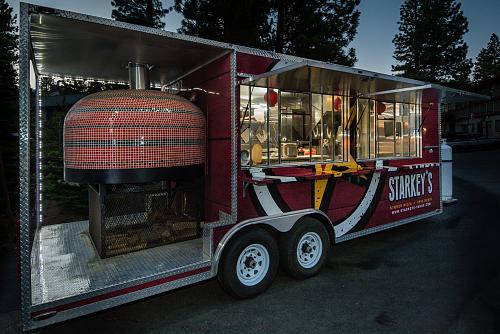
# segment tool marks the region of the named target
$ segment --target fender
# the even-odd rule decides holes
[[[329,217],[323,212],[319,210],[311,208],[272,215],[254,218],[242,221],[243,222],[238,223],[225,234],[218,244],[212,259],[214,274],[217,274],[219,261],[225,247],[233,236],[242,229],[252,225],[262,224],[271,226],[280,232],[285,233],[292,229],[296,222],[302,217],[310,215],[319,215],[330,224],[331,229],[328,229],[331,235],[331,240],[335,240],[333,224]]]

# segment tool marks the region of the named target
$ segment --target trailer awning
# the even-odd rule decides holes
[[[250,85],[302,92],[310,92],[322,94],[349,95],[347,96],[369,97],[377,95],[380,100],[407,102],[415,102],[420,95],[423,88],[427,88],[426,83],[416,80],[382,74],[333,64],[311,61],[307,60],[302,62],[286,66],[263,74],[248,78],[244,83]]]
[[[327,63],[306,60],[302,62],[286,66],[258,75],[247,78],[243,83],[248,85],[300,92],[306,92],[363,97],[372,97],[382,101],[412,103],[419,101],[423,90],[431,88],[440,89],[443,93],[443,102],[449,103],[461,100],[482,99],[488,99],[487,96],[458,90],[407,78],[394,76]]]
[[[222,43],[182,35],[166,31],[133,25],[127,23],[54,9],[36,6],[32,6],[30,18],[30,37],[37,70],[41,75],[53,75],[121,82],[128,82],[128,72],[126,68],[128,62],[134,62],[150,64],[154,66],[150,73],[151,83],[160,84],[168,83],[189,71],[213,60],[228,52],[231,49]]]
[[[433,85],[433,87],[441,90],[442,94],[442,102],[447,103],[462,103],[467,102],[482,101],[489,100],[492,98],[489,96],[475,93],[456,89],[442,86],[438,85]]]

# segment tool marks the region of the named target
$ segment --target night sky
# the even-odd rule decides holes
[[[399,9],[404,0],[362,0],[359,8],[361,12],[360,22],[355,40],[350,45],[356,49],[358,60],[355,66],[359,68],[390,74],[391,66],[394,62],[393,56],[394,48],[392,40],[397,32],[397,22],[399,18]],[[462,8],[469,21],[469,33],[465,34],[465,39],[469,46],[469,57],[475,58],[481,49],[486,46],[491,34],[495,33],[500,36],[500,0],[461,0]],[[46,6],[109,18],[111,14],[111,0],[32,0],[28,2]],[[180,24],[182,16],[174,11],[164,18],[167,30],[176,31]],[[19,9],[19,0],[7,0],[17,14]],[[163,0],[164,7],[169,7],[173,4],[174,0]]]

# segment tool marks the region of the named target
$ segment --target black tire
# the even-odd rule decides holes
[[[297,279],[305,279],[313,276],[319,273],[327,259],[330,247],[329,235],[326,229],[322,223],[315,219],[310,217],[305,217],[298,221],[290,231],[281,235],[280,242],[280,260],[284,269],[293,277]],[[311,265],[316,261],[317,261],[312,267],[303,267],[309,265],[309,264],[302,265],[297,256],[297,249],[301,240],[307,233],[314,233],[318,236],[322,243],[321,251],[317,253],[319,257],[315,257]],[[307,248],[302,252],[306,255]],[[306,247],[310,245],[306,243]],[[304,261],[302,257],[302,264]]]
[[[234,297],[241,298],[251,298],[265,291],[271,284],[277,273],[279,265],[279,249],[276,240],[268,232],[263,229],[255,227],[236,236],[224,251],[220,261],[218,273],[218,279],[224,290]],[[237,273],[237,263],[243,251],[253,244],[257,244],[263,246],[268,254],[268,269],[259,282],[253,285],[246,285],[240,279]],[[240,276],[245,275],[242,269]]]

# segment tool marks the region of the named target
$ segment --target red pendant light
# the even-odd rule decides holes
[[[377,102],[377,106],[376,111],[377,109],[377,114],[379,114],[379,115],[383,113],[384,111],[385,113],[386,108],[385,104],[381,102]]]
[[[339,111],[341,107],[342,101],[340,97],[336,97],[334,101],[334,111]]]
[[[269,107],[273,107],[277,104],[278,100],[278,93],[275,91],[271,89],[266,93],[264,95],[264,100],[269,103]]]

